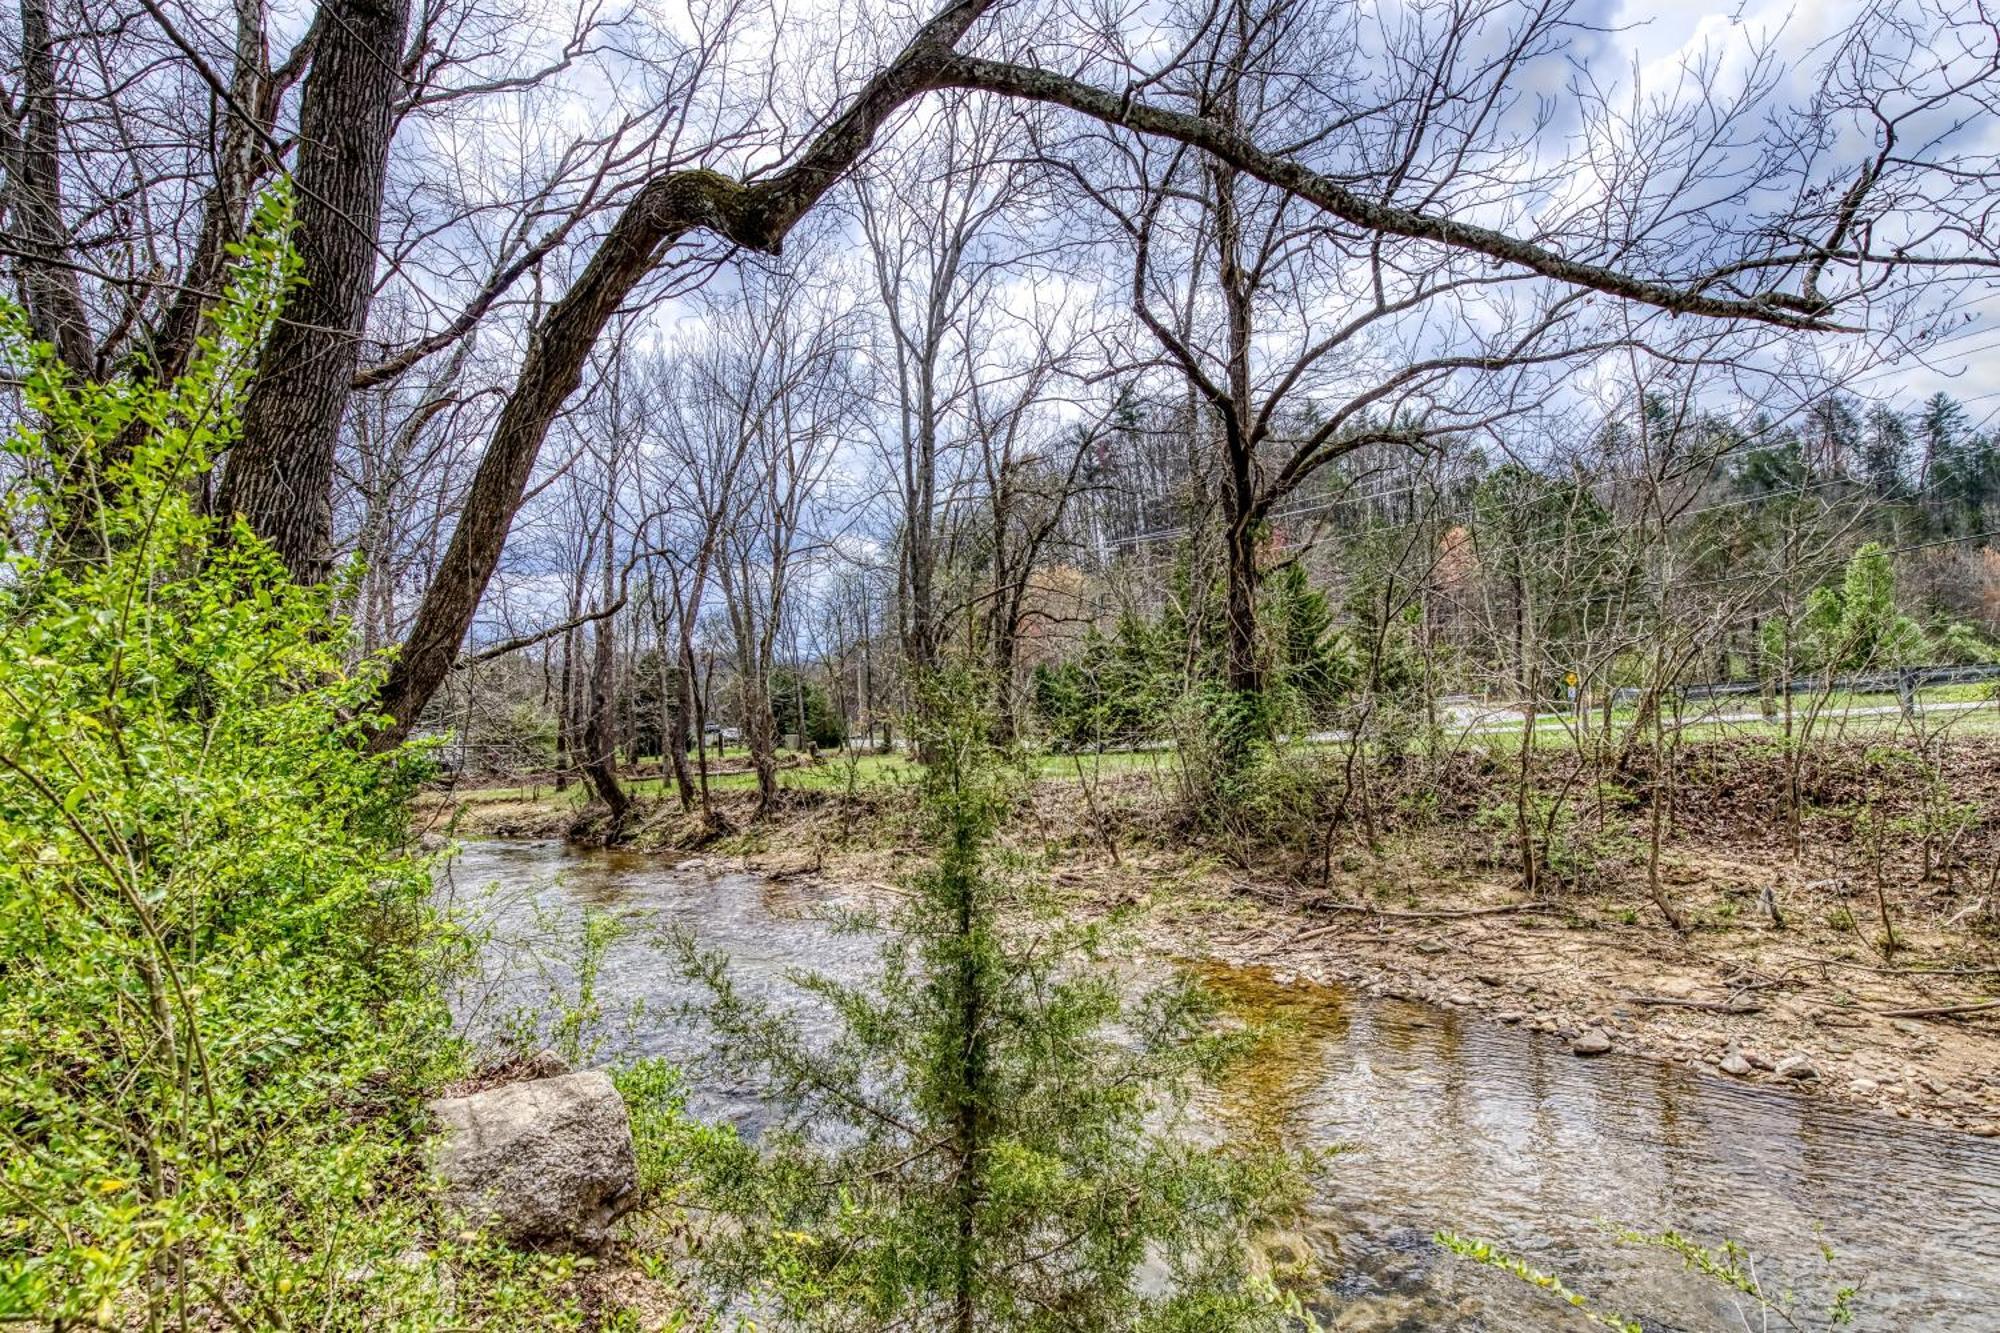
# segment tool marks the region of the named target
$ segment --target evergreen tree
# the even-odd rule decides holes
[[[1894,569],[1882,545],[1871,542],[1861,547],[1849,561],[1839,582],[1824,585],[1812,591],[1799,625],[1795,647],[1801,666],[1830,672],[1914,665],[1926,658],[1929,645],[1920,625],[1897,609]]]
[[[1334,627],[1333,613],[1325,595],[1312,587],[1301,563],[1290,560],[1266,573],[1262,610],[1270,657],[1270,680],[1296,700],[1310,722],[1325,721],[1353,681],[1353,666]]]
[[[1861,449],[1861,472],[1879,499],[1890,501],[1902,500],[1909,494],[1908,471],[1915,447],[1908,424],[1903,415],[1885,404],[1878,404],[1869,414]]]
[[[730,1073],[759,1078],[785,1112],[756,1148],[740,1142],[708,1153],[703,1203],[727,1218],[706,1249],[719,1292],[762,1292],[792,1326],[824,1330],[1170,1330],[1205,1333],[1283,1328],[1288,1303],[1249,1273],[1249,1240],[1260,1223],[1295,1204],[1311,1163],[1271,1152],[1206,1149],[1171,1131],[1190,1078],[1212,1071],[1241,1045],[1214,1030],[1212,1002],[1192,983],[1173,983],[1129,1005],[1102,960],[1103,930],[1063,922],[1023,866],[994,851],[990,838],[1015,799],[1015,784],[986,748],[986,730],[962,701],[983,696],[964,684],[934,693],[922,742],[927,840],[936,860],[913,878],[885,943],[879,981],[862,987],[803,977],[840,1020],[831,1040],[810,1041],[798,1020],[735,989],[724,958],[679,941],[685,963],[710,996],[702,1007]],[[1140,1284],[1141,1268],[1164,1264],[1166,1282]]]
[[[825,690],[816,683],[789,669],[781,669],[773,672],[770,689],[771,708],[781,734],[800,734],[802,740],[819,749],[837,749],[845,744],[847,737],[846,719],[835,710]]]

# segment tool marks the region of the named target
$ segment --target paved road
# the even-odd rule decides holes
[[[1447,710],[1448,728],[1463,736],[1520,731],[1520,709],[1514,708],[1455,707]],[[1760,724],[1769,721],[1759,710],[1728,713],[1705,713],[1682,717],[1682,726],[1741,724]],[[1923,716],[1983,709],[1999,711],[1994,703],[1983,701],[1919,704],[1916,711]],[[1900,705],[1890,704],[1826,712],[1821,723],[1862,717],[1900,714]],[[1574,721],[1568,714],[1538,714],[1536,722],[1537,730],[1570,730]],[[1348,740],[1351,734],[1343,729],[1308,733],[1303,739],[1309,743],[1333,743]]]

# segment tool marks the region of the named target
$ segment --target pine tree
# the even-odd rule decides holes
[[[1324,593],[1312,587],[1301,563],[1290,560],[1266,573],[1262,611],[1271,659],[1271,680],[1294,696],[1311,722],[1326,720],[1353,680],[1353,669],[1335,630],[1332,610]]]
[[[1192,1078],[1212,1072],[1242,1044],[1215,1029],[1213,1004],[1197,986],[1177,981],[1128,1004],[1103,960],[1103,931],[1061,921],[1022,865],[992,848],[993,831],[1016,797],[1013,777],[994,760],[968,699],[984,697],[964,683],[935,692],[923,740],[926,840],[935,862],[907,882],[908,899],[889,924],[879,979],[866,985],[800,978],[839,1018],[833,1038],[811,1041],[797,1018],[736,990],[724,959],[680,940],[683,961],[709,997],[702,1006],[729,1074],[756,1077],[782,1109],[782,1123],[757,1144],[710,1155],[702,1203],[728,1219],[709,1243],[709,1277],[722,1292],[755,1292],[796,1327],[823,1330],[1204,1330],[1280,1329],[1288,1304],[1249,1269],[1249,1239],[1259,1223],[1294,1205],[1312,1164],[1263,1150],[1232,1152],[1202,1147],[1170,1133]],[[1166,1265],[1164,1290],[1140,1291],[1142,1266]]]

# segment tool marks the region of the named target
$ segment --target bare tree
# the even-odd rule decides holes
[[[738,503],[722,529],[717,574],[736,657],[737,682],[745,735],[758,781],[760,813],[772,809],[777,799],[777,722],[772,709],[770,681],[799,561],[808,553],[808,523],[839,443],[850,434],[860,395],[844,373],[853,353],[852,321],[830,302],[835,293],[806,286],[801,273],[811,267],[811,258],[761,276],[727,323],[730,377],[718,386],[735,408],[748,444],[741,463],[747,475],[736,493]]]
[[[863,80],[820,48],[805,80],[772,75],[773,38],[797,55],[798,26],[768,27],[729,0],[695,7],[675,31],[634,29],[612,55],[635,74],[600,120],[480,199],[436,191],[435,123],[462,126],[592,54],[595,21],[586,17],[547,60],[494,36],[526,21],[479,0],[327,0],[309,35],[273,64],[268,14],[246,1],[223,37],[159,4],[56,24],[53,0],[27,0],[13,37],[5,118],[6,274],[76,373],[103,374],[133,348],[157,348],[164,367],[197,331],[214,255],[271,174],[293,167],[308,288],[251,391],[253,430],[223,479],[228,495],[306,576],[325,568],[337,440],[354,386],[381,385],[485,327],[516,339],[517,358],[448,543],[434,564],[382,696],[389,744],[408,731],[457,660],[553,425],[580,384],[605,327],[631,304],[697,283],[738,250],[770,252],[896,124],[915,100],[950,89],[1073,111],[1104,130],[1074,156],[1144,244],[1134,292],[1157,295],[1160,274],[1198,271],[1225,334],[1215,356],[1192,344],[1187,319],[1158,317],[1228,438],[1233,624],[1245,642],[1260,510],[1359,438],[1484,419],[1512,404],[1500,387],[1473,392],[1467,376],[1581,353],[1606,335],[1595,313],[1614,302],[1756,330],[1890,329],[1921,342],[1955,285],[1996,265],[1987,210],[1994,162],[1965,129],[1992,111],[2000,43],[1972,0],[1872,6],[1816,57],[1810,104],[1786,107],[1767,52],[1735,86],[1698,64],[1680,94],[1622,107],[1581,72],[1548,104],[1524,96],[1567,37],[1583,30],[1577,6],[1417,8],[1378,31],[1349,0],[1242,0],[1178,16],[1173,42],[1118,20],[1075,22],[1059,9],[989,15],[991,0],[956,0],[919,26]],[[409,340],[362,363],[356,342],[371,293],[388,284],[431,313]],[[1277,372],[1258,341],[1286,288],[1316,326]],[[1532,153],[1539,105],[1558,105],[1575,154],[1563,161]],[[1255,653],[1236,643],[1230,674],[1254,684]],[[314,165],[315,153],[350,136],[355,158]],[[1063,52],[1061,68],[1005,57],[1029,49]],[[1343,381],[1306,393],[1297,381],[1336,367]],[[304,79],[294,136],[285,94]]]

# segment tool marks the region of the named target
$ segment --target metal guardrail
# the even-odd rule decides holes
[[[1836,693],[1893,693],[1907,700],[1916,690],[1931,686],[2000,680],[2000,664],[1986,665],[1912,667],[1834,677],[1831,685]],[[1688,700],[1752,696],[1786,689],[1785,683],[1751,680],[1702,683],[1677,687],[1680,697]],[[1792,694],[1811,693],[1827,688],[1828,682],[1823,675],[1797,677],[1788,683]],[[1621,687],[1613,692],[1614,702],[1631,702],[1641,694],[1636,687]]]

